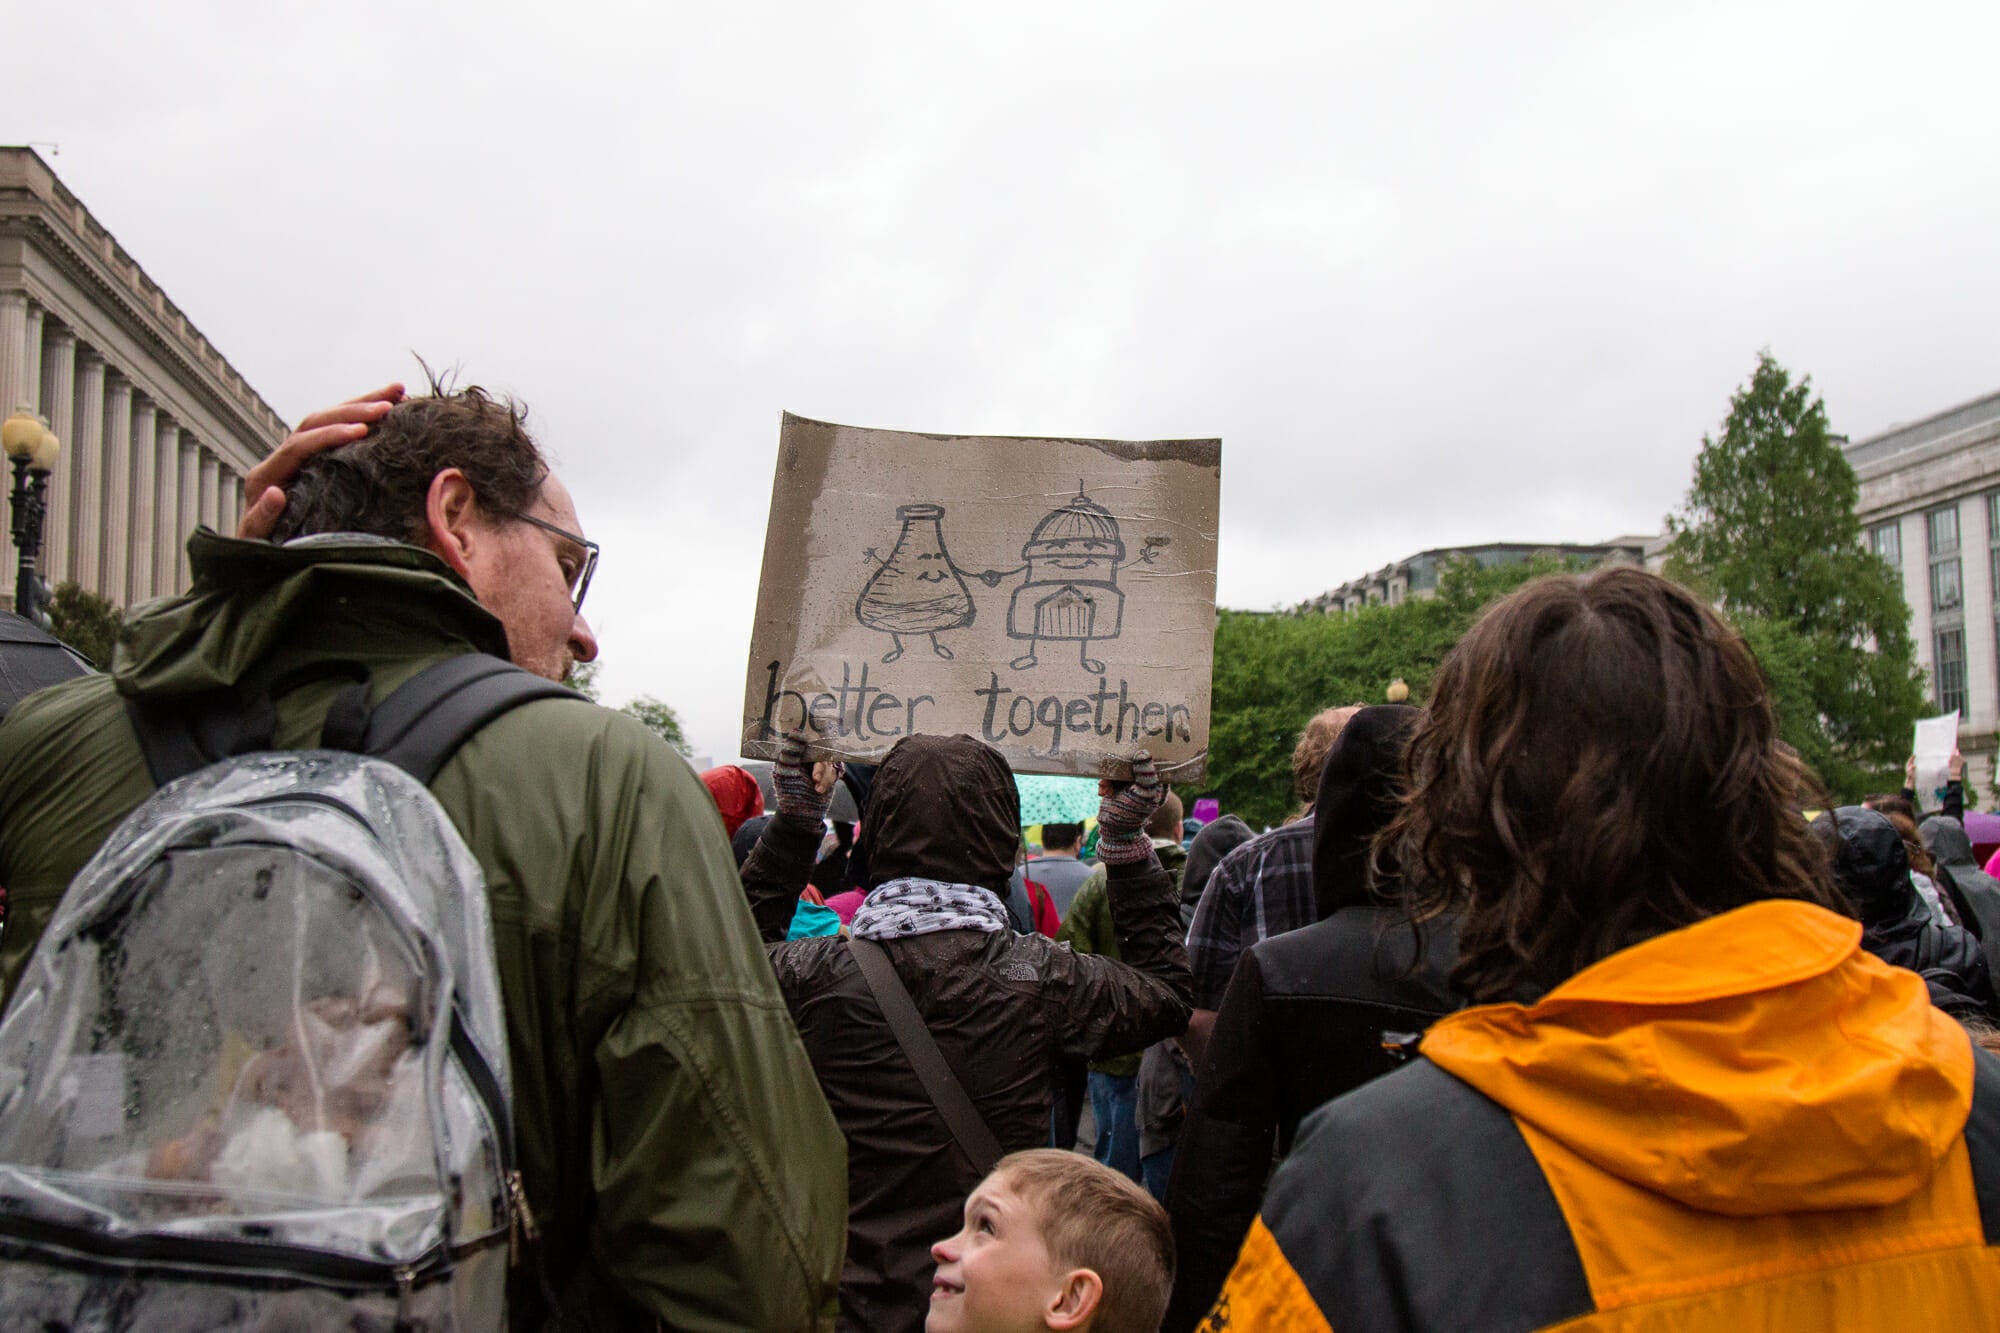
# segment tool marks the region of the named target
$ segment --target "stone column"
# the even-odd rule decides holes
[[[219,504],[218,500],[220,473],[219,461],[213,452],[205,448],[200,451],[198,517],[200,523],[213,529],[218,528]]]
[[[52,587],[70,577],[68,528],[72,499],[70,491],[68,458],[74,447],[75,363],[76,343],[73,333],[66,328],[45,327],[42,373],[41,409],[60,442],[61,453],[47,483],[47,506],[44,528],[42,572]]]
[[[158,474],[157,413],[153,403],[142,395],[135,397],[132,419],[132,483],[129,510],[129,571],[124,602],[129,606],[153,597],[153,575],[156,540],[154,523]]]
[[[34,406],[34,391],[28,380],[29,337],[29,302],[26,292],[18,291],[0,291],[0,415],[11,415],[16,406]]]
[[[184,433],[179,436],[179,466],[176,527],[178,537],[177,590],[187,588],[191,582],[191,573],[186,554],[186,540],[199,525],[200,447],[192,437]]]
[[[243,513],[244,482],[242,477],[232,472],[225,477],[221,530],[227,535],[233,535]]]
[[[178,593],[185,586],[180,577],[180,519],[179,494],[181,428],[162,412],[156,420],[156,483],[153,498],[153,527],[154,539],[152,595],[166,596]]]
[[[72,558],[71,576],[86,592],[102,592],[101,555],[103,512],[105,385],[106,363],[94,349],[78,347],[75,429],[67,451],[73,464],[67,471],[73,492],[69,529]]]
[[[46,411],[41,407],[42,347],[46,311],[31,301],[27,319],[27,340],[26,373],[24,382],[25,402],[38,411]],[[12,411],[11,403],[6,410]]]
[[[120,606],[126,605],[131,559],[130,512],[132,488],[132,385],[123,375],[113,371],[107,375],[105,394],[104,458],[101,529],[98,553],[101,585],[99,592]]]

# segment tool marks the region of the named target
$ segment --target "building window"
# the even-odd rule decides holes
[[[1932,611],[1943,612],[1958,608],[1962,600],[1960,561],[1956,558],[1944,559],[1934,559],[1931,563],[1931,577]]]
[[[1926,514],[1927,532],[1932,556],[1957,551],[1959,544],[1958,508],[1954,505],[1931,511]]]
[[[1899,522],[1890,522],[1871,528],[1869,534],[1870,544],[1875,553],[1893,567],[1900,568],[1902,561]],[[1992,499],[2000,500],[1999,494]]]
[[[1962,715],[1966,709],[1966,679],[1964,634],[1962,626],[1939,630],[1934,637],[1935,662],[1934,667],[1934,681],[1937,705],[1941,712],[1959,711]]]
[[[1930,564],[1931,608],[1934,613],[1955,610],[1962,604],[1962,584],[1959,551],[1959,529],[1956,505],[1926,513],[1926,522]]]
[[[2000,604],[2000,492],[1987,495],[1990,570],[1993,576],[1990,585],[1995,602]]]

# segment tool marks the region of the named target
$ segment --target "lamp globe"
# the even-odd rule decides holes
[[[28,406],[19,406],[0,425],[0,444],[10,458],[25,458],[33,452],[45,428],[44,421]]]

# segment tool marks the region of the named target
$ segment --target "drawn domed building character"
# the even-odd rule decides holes
[[[1117,638],[1121,630],[1124,595],[1116,581],[1126,550],[1117,520],[1109,511],[1088,498],[1080,482],[1077,496],[1044,517],[1037,525],[1022,551],[1026,581],[1012,595],[1007,620],[1008,636],[1029,642],[1028,652],[1009,663],[1016,671],[1036,666],[1041,642],[1078,642],[1081,665],[1092,673],[1103,674],[1106,664],[1088,654],[1090,642]],[[1157,555],[1157,544],[1149,540],[1135,563],[1151,564]]]

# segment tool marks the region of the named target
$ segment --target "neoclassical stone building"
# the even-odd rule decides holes
[[[1847,444],[1844,450],[1861,483],[1857,510],[1872,548],[1901,571],[1919,662],[1930,671],[1933,701],[1940,711],[1961,710],[1960,743],[1984,803],[2000,788],[2000,767],[1996,767],[1996,730],[2000,730],[2000,391]]]
[[[42,568],[51,585],[71,580],[121,606],[184,589],[188,580],[185,539],[199,525],[232,530],[243,503],[242,476],[285,437],[286,426],[32,149],[0,147],[0,416],[26,404],[47,417],[63,448],[51,479]],[[0,560],[0,585],[10,606],[16,559],[10,548]]]
[[[1435,597],[1440,574],[1448,561],[1470,558],[1483,567],[1517,564],[1539,557],[1584,561],[1590,564],[1649,564],[1649,543],[1655,539],[1628,535],[1598,545],[1501,543],[1452,548],[1434,548],[1396,562],[1301,603],[1299,610],[1329,613],[1351,611],[1370,605],[1396,605],[1410,597]]]

